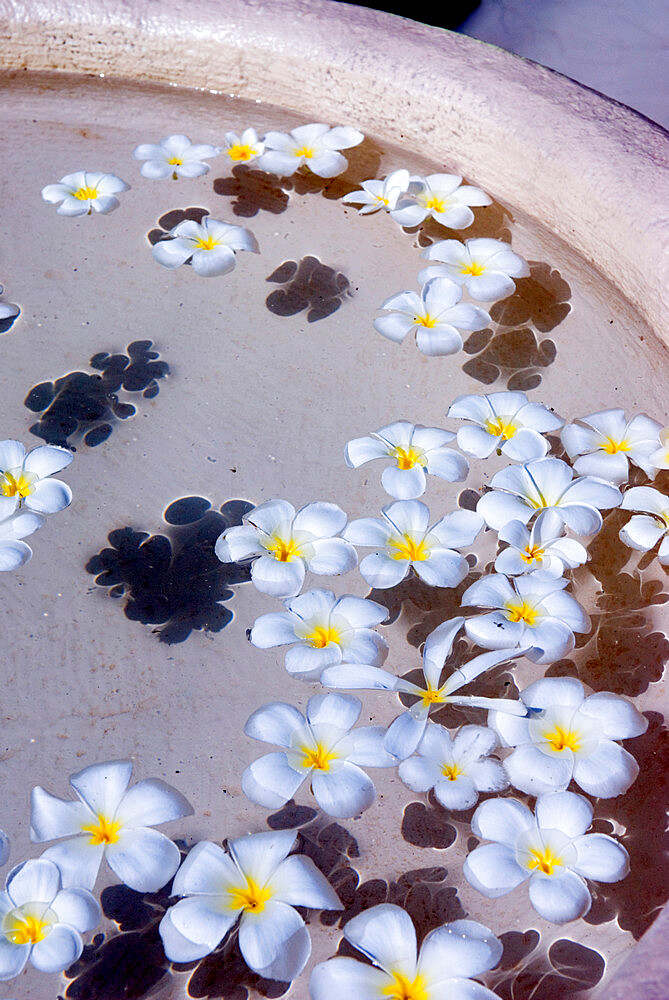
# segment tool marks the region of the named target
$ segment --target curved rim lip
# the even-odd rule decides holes
[[[669,294],[669,132],[639,113],[557,72],[485,42],[389,14],[331,0],[225,0],[190,0],[186,17],[180,0],[97,0],[4,0],[3,68],[95,74],[218,91],[249,99],[276,103],[278,83],[281,103],[307,115],[324,109],[332,123],[346,120],[381,134],[391,123],[406,122],[405,137],[421,145],[424,154],[440,159],[445,147],[450,162],[501,200],[519,205],[569,242],[625,293],[665,342]],[[611,1000],[644,983],[646,1000],[663,999],[669,974],[669,962],[662,945],[669,921],[669,903],[605,986]],[[533,148],[537,175],[552,162],[541,183],[524,187],[500,170],[496,159],[488,166],[479,158],[483,144],[467,131],[467,111],[473,107],[482,121],[472,132],[490,131],[491,141],[503,134],[515,140],[520,152]],[[294,66],[307,70],[316,98],[304,86]],[[444,108],[466,129],[450,128]],[[607,231],[605,221],[620,216],[614,232]],[[203,58],[192,60],[193,46],[200,48]],[[459,147],[448,147],[448,136],[459,139]],[[405,116],[423,114],[418,126]],[[335,80],[335,97],[323,84]]]

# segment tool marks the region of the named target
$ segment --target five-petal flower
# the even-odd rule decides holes
[[[311,172],[322,178],[329,178],[339,175],[347,169],[348,160],[338,151],[356,146],[363,141],[364,135],[354,128],[347,126],[332,127],[321,123],[313,123],[297,127],[287,134],[273,131],[268,132],[264,137],[265,148],[257,163],[257,167],[280,176],[290,176],[302,166],[308,167]]]
[[[474,222],[474,214],[469,206],[483,206],[492,204],[492,199],[481,189],[468,185],[462,185],[462,176],[449,174],[432,174],[424,177],[412,175],[406,193],[392,211],[390,216],[403,227],[414,227],[420,224],[429,216],[444,227],[452,229],[465,229]]]
[[[518,575],[540,571],[554,577],[561,577],[565,568],[574,568],[586,562],[588,557],[587,549],[577,540],[565,537],[565,526],[563,520],[555,509],[550,508],[543,511],[536,519],[529,530],[521,521],[511,521],[499,529],[498,536],[500,541],[507,543],[507,547],[500,552],[495,561],[495,569],[499,574]]]
[[[653,476],[653,463],[651,457],[657,449],[661,424],[642,414],[638,415],[627,421],[623,410],[618,408],[594,413],[564,427],[561,432],[562,441],[577,474],[595,476],[619,485],[627,481],[629,476],[629,461],[640,467],[649,477]]]
[[[438,267],[426,269],[419,274],[420,281],[431,279],[435,276],[443,276],[466,287],[471,297],[479,301],[491,302],[507,297],[515,291],[514,278],[529,276],[530,272],[527,262],[519,255],[512,251],[510,245],[498,240],[488,238],[468,239],[464,244],[457,240],[445,240],[432,244],[421,255],[428,260],[442,262]]]
[[[89,214],[93,211],[104,215],[119,207],[119,202],[115,195],[129,189],[129,185],[115,175],[106,173],[80,171],[64,176],[59,183],[46,185],[41,192],[42,198],[49,203],[61,203],[57,209],[58,214],[72,217]]]
[[[641,486],[632,488],[624,492],[621,509],[644,512],[635,515],[620,529],[619,536],[624,543],[635,550],[649,551],[661,540],[658,555],[661,565],[669,565],[669,497],[653,487]]]
[[[190,260],[194,271],[200,276],[208,277],[221,275],[229,272],[235,267],[237,251],[244,250],[258,253],[259,249],[254,236],[249,230],[213,219],[205,216],[200,224],[192,220],[182,221],[169,232],[169,239],[160,240],[152,248],[152,253],[155,260],[166,268],[175,269]]]
[[[225,147],[221,150],[233,163],[247,163],[257,159],[264,152],[264,142],[260,140],[254,128],[246,128],[241,135],[231,132],[225,132]]]
[[[395,208],[398,200],[408,187],[410,176],[408,170],[400,169],[393,172],[383,180],[371,179],[362,182],[362,189],[353,191],[344,195],[342,199],[344,203],[358,204],[362,207],[358,210],[358,214],[370,214],[383,209],[388,212]]]
[[[193,178],[206,174],[211,166],[203,161],[216,156],[222,151],[217,147],[207,144],[192,144],[188,136],[181,134],[176,134],[161,139],[159,144],[140,144],[133,150],[133,157],[138,160],[144,160],[140,171],[142,176],[153,179],[163,179],[171,177],[175,180],[179,177]]]
[[[19,508],[27,508],[34,513],[43,514],[54,513],[63,509],[71,503],[72,495],[70,487],[58,480],[50,478],[52,474],[65,468],[72,462],[73,453],[64,448],[51,445],[38,446],[27,454],[22,442],[10,439],[0,442],[0,519],[8,518]]]
[[[545,456],[548,450],[548,443],[542,434],[560,428],[565,421],[541,404],[528,401],[526,394],[521,392],[497,392],[481,396],[466,395],[456,398],[449,409],[448,417],[474,421],[475,426],[468,425],[459,429],[457,433],[457,445],[465,452],[484,460],[496,450],[514,461],[527,462]]]

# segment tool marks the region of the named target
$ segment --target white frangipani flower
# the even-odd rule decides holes
[[[101,916],[100,907],[90,892],[83,889],[61,887],[61,874],[57,865],[50,861],[41,858],[26,861],[12,869],[7,876],[5,891],[0,893],[0,982],[19,976],[29,959],[37,970],[47,973],[62,972],[79,958],[84,948],[81,934],[97,926]]]
[[[496,966],[502,955],[502,944],[490,929],[477,922],[463,919],[450,922],[429,932],[418,951],[414,925],[408,914],[397,905],[384,903],[367,909],[347,922],[344,928],[344,937],[373,963],[373,967],[349,957],[338,956],[316,966],[312,973],[309,986],[311,1000],[333,1000],[336,996],[346,1000],[381,1000],[499,1000],[497,994],[472,979]]]
[[[61,202],[57,209],[58,214],[72,217],[89,214],[93,211],[103,214],[107,214],[119,206],[119,202],[115,195],[129,189],[129,185],[117,176],[107,173],[81,171],[64,176],[58,184],[49,184],[42,189],[41,193],[43,200],[54,204]]]
[[[184,897],[167,911],[158,928],[169,960],[180,963],[194,961],[212,952],[239,919],[239,946],[246,965],[263,977],[285,981],[293,980],[303,969],[311,952],[311,940],[303,919],[293,907],[303,906],[315,909],[342,909],[339,899],[326,879],[309,858],[289,853],[295,843],[296,831],[288,830],[253,834],[228,841],[228,854],[216,844],[205,841],[196,844],[185,859],[173,882],[172,894]]]
[[[43,525],[45,519],[34,513],[20,513],[0,522],[0,571],[13,571],[28,562],[32,556],[32,550],[22,539],[30,535]]]
[[[394,463],[384,469],[381,480],[383,487],[389,495],[402,500],[419,498],[426,490],[426,472],[450,482],[464,481],[470,467],[464,456],[444,446],[456,437],[453,433],[442,429],[411,424],[407,421],[398,421],[384,427],[368,436],[349,441],[345,448],[345,460],[349,467],[356,468],[369,461],[379,458],[392,459]]]
[[[618,485],[628,481],[629,473],[629,460],[640,468],[650,477],[654,476],[651,456],[657,449],[661,424],[642,414],[638,415],[627,421],[623,410],[618,408],[594,413],[564,427],[561,432],[561,439],[577,474],[595,476]]]
[[[669,497],[653,487],[640,486],[631,488],[625,492],[621,505],[621,509],[644,512],[634,515],[620,531],[619,536],[624,543],[635,550],[649,551],[661,540],[658,555],[661,565],[669,565]]]
[[[183,221],[170,231],[170,239],[161,240],[152,247],[152,253],[155,260],[162,265],[170,269],[175,269],[190,260],[194,271],[200,276],[208,277],[222,275],[232,270],[236,263],[236,251],[244,250],[259,253],[258,245],[252,233],[245,228],[204,217],[201,223],[190,220]]]
[[[462,176],[449,174],[433,174],[423,177],[412,174],[406,193],[391,213],[391,217],[400,225],[406,227],[414,227],[420,224],[429,216],[444,227],[454,229],[465,229],[474,222],[474,214],[469,206],[483,206],[492,204],[492,199],[481,189],[468,185],[462,185]]]
[[[362,205],[357,214],[370,214],[383,209],[388,212],[394,209],[400,196],[405,192],[409,184],[410,176],[408,170],[400,169],[391,173],[383,180],[372,179],[361,182],[363,189],[350,192],[343,196],[342,201],[351,204]]]
[[[388,618],[387,608],[373,601],[347,594],[337,599],[330,590],[314,589],[285,601],[286,612],[274,612],[260,616],[251,629],[250,640],[256,647],[263,648],[293,644],[286,654],[285,665],[288,673],[305,680],[317,680],[324,668],[342,663],[363,663],[377,666],[383,663],[388,651],[387,642],[372,628]]]
[[[512,251],[510,245],[498,240],[487,238],[468,239],[464,244],[456,240],[446,240],[432,244],[421,255],[428,260],[442,262],[441,266],[425,269],[419,276],[419,280],[426,281],[435,276],[443,276],[466,287],[471,297],[479,301],[490,302],[507,297],[516,290],[513,278],[526,277],[531,273],[524,258]]]
[[[554,508],[569,528],[578,535],[590,535],[599,531],[603,523],[599,510],[618,507],[623,496],[616,487],[603,480],[592,477],[573,478],[573,469],[566,463],[553,457],[545,457],[520,466],[510,466],[497,473],[491,481],[492,490],[484,495],[477,504],[477,511],[491,528],[498,530],[514,519],[526,523],[535,515],[544,510]]]
[[[649,457],[649,462],[653,470],[653,476],[655,476],[658,470],[669,469],[669,427],[660,430],[659,435],[660,447],[653,451]]]
[[[467,510],[456,510],[429,526],[430,513],[428,507],[419,500],[399,500],[382,508],[383,519],[363,518],[350,521],[342,536],[356,546],[374,547],[378,550],[365,557],[360,564],[360,573],[371,587],[385,589],[395,586],[403,580],[412,568],[428,586],[454,587],[466,577],[469,569],[466,559],[454,550],[471,544],[480,532],[483,522],[479,515]]]
[[[429,722],[415,754],[402,761],[398,768],[399,777],[411,789],[418,792],[426,792],[433,789],[437,800],[448,810],[462,810],[470,808],[476,804],[480,792],[502,791],[509,786],[509,780],[500,761],[490,759],[489,755],[498,744],[497,734],[488,727],[472,725],[462,726],[453,739],[445,727]]]
[[[215,553],[222,562],[235,562],[254,558],[251,570],[252,583],[263,593],[280,598],[292,597],[298,594],[304,581],[306,569],[319,575],[338,575],[350,571],[357,564],[357,555],[352,545],[342,537],[336,537],[345,527],[347,518],[343,510],[333,503],[317,502],[304,506],[296,512],[292,504],[284,500],[272,499],[260,505],[244,515],[242,525],[229,528],[216,540]]]
[[[140,144],[133,150],[133,157],[137,160],[144,160],[140,171],[142,176],[153,179],[164,179],[170,177],[176,180],[180,177],[193,178],[206,174],[211,166],[203,161],[216,156],[222,151],[217,147],[207,144],[192,144],[188,136],[181,134],[176,134],[161,139],[159,144]]]
[[[485,328],[491,321],[489,314],[482,309],[469,303],[460,303],[463,291],[449,279],[437,278],[424,284],[420,295],[411,291],[404,291],[392,296],[382,303],[380,308],[388,311],[390,315],[377,317],[373,323],[374,328],[386,338],[399,343],[411,332],[415,332],[418,349],[428,356],[446,356],[461,350],[463,341],[460,331],[477,331]]]
[[[527,462],[544,456],[548,450],[548,443],[542,435],[546,432],[555,430],[563,425],[564,420],[539,403],[529,402],[525,393],[504,391],[482,395],[466,395],[458,397],[449,408],[448,417],[473,421],[477,426],[464,426],[457,431],[457,444],[462,451],[484,460],[496,450],[514,461]]]
[[[308,167],[311,172],[322,178],[329,178],[339,175],[347,169],[348,160],[338,151],[356,146],[364,140],[364,134],[349,126],[330,127],[320,122],[297,127],[287,134],[273,131],[267,133],[264,140],[265,148],[256,165],[262,169],[280,176],[290,176],[302,166]]]
[[[72,491],[64,482],[50,478],[52,474],[65,468],[72,462],[73,453],[64,448],[51,445],[38,446],[27,454],[22,442],[10,439],[0,442],[0,521],[8,518],[19,508],[24,507],[37,514],[56,513],[71,504]],[[32,533],[34,526],[26,534]]]
[[[241,135],[231,132],[225,132],[225,146],[222,151],[233,163],[247,163],[255,160],[264,152],[264,142],[260,140],[254,128],[246,128]]]
[[[359,717],[362,705],[358,698],[348,695],[328,693],[314,696],[307,703],[306,717],[291,705],[280,702],[268,704],[255,711],[246,722],[244,732],[253,738],[283,747],[283,751],[272,753],[255,760],[242,774],[242,789],[250,800],[270,809],[279,808],[292,798],[304,781],[309,777],[313,795],[320,808],[327,814],[340,818],[349,818],[360,814],[371,805],[375,797],[375,786],[362,767],[390,767],[397,763],[383,748],[385,728],[373,726],[352,729]]]
[[[600,692],[586,696],[582,683],[574,677],[541,678],[520,693],[520,698],[530,711],[527,718],[511,717],[495,711],[489,714],[488,723],[500,735],[503,745],[517,748],[504,761],[504,767],[513,785],[531,796],[566,789],[572,779],[585,792],[593,797],[610,798],[625,793],[638,775],[639,767],[634,757],[615,741],[639,736],[647,730],[648,722],[627,699],[608,692]]]
[[[587,632],[590,627],[590,620],[581,605],[570,595],[564,592],[568,581],[536,573],[510,579],[498,573],[481,577],[464,592],[461,602],[462,606],[474,606],[494,609],[491,613],[466,620],[465,629],[470,639],[486,649],[511,649],[515,647],[526,647],[525,655],[535,663],[549,663],[565,655],[574,645],[574,632]]]
[[[321,681],[324,685],[337,688],[398,691],[418,698],[418,702],[393,721],[384,737],[384,749],[398,759],[403,760],[417,749],[427,726],[429,712],[433,707],[449,704],[506,711],[522,715],[527,714],[527,709],[520,701],[455,694],[460,688],[469,683],[485,671],[520,654],[526,650],[505,650],[482,654],[461,665],[442,683],[441,678],[446,658],[451,652],[454,640],[464,624],[464,619],[460,617],[442,623],[426,639],[423,655],[424,688],[379,668],[362,665],[344,665],[328,668],[322,674]]]
[[[520,521],[511,521],[499,530],[498,536],[500,541],[506,542],[508,546],[499,553],[495,561],[495,569],[498,573],[512,576],[540,571],[554,577],[561,577],[566,567],[572,569],[587,562],[588,554],[586,548],[577,540],[565,537],[565,528],[563,520],[555,509],[545,509],[535,520],[530,530]]]
[[[487,800],[478,807],[471,821],[472,832],[477,836],[494,842],[474,848],[465,861],[463,871],[468,882],[487,897],[496,898],[506,894],[529,878],[529,901],[541,917],[555,923],[563,923],[585,915],[591,907],[591,894],[584,879],[614,883],[625,877],[629,870],[629,859],[626,849],[612,837],[600,833],[585,834],[592,821],[593,807],[583,796],[565,790],[540,796],[537,800],[535,814],[517,800],[499,798]]]
[[[160,779],[143,779],[128,789],[133,766],[130,760],[117,760],[92,765],[71,776],[70,782],[78,797],[78,801],[60,799],[38,786],[33,788],[31,798],[31,840],[38,843],[58,838],[72,838],[48,848],[42,856],[56,863],[61,871],[64,885],[92,889],[103,857],[122,882],[138,892],[155,892],[168,882],[177,870],[180,860],[179,850],[169,838],[151,827],[193,814],[192,807],[181,793]]]

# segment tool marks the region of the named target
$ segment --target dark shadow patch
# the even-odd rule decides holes
[[[289,196],[283,189],[279,178],[267,172],[254,169],[244,165],[237,165],[232,170],[232,176],[216,178],[213,183],[213,189],[216,194],[234,199],[232,203],[233,214],[245,218],[252,218],[262,211],[276,215],[284,212],[288,208]]]
[[[605,971],[605,959],[598,951],[567,939],[557,939],[544,954],[539,948],[540,936],[536,930],[528,930],[524,934],[514,931],[499,935],[505,949],[497,969],[490,977],[489,985],[502,1000],[565,1000],[583,991],[591,989],[601,981]]]
[[[555,345],[551,340],[538,340],[533,330],[527,327],[514,330],[501,332],[489,337],[481,337],[482,332],[487,335],[490,331],[480,331],[471,335],[464,344],[465,353],[473,354],[480,344],[486,345],[476,356],[463,364],[462,370],[471,377],[485,385],[491,385],[500,378],[506,378],[506,388],[511,391],[530,391],[542,382],[541,374],[537,369],[546,367],[554,362],[557,352]]]
[[[351,295],[349,281],[344,274],[320,262],[315,256],[305,256],[298,262],[290,260],[286,261],[267,277],[266,281],[285,285],[285,287],[271,292],[266,299],[266,305],[269,311],[279,316],[294,316],[308,308],[307,321],[311,323],[325,318],[339,309],[346,297]]]
[[[290,983],[267,979],[250,970],[246,964],[239,950],[237,930],[233,930],[223,941],[215,951],[201,959],[189,979],[186,994],[190,998],[222,998],[222,1000],[246,1000],[251,996],[260,995],[267,998],[278,998],[284,995],[290,987]]]
[[[421,802],[412,802],[405,807],[401,827],[401,835],[407,842],[419,847],[443,850],[448,848],[455,842],[457,834],[456,828],[444,820],[448,812],[439,805],[427,805]]]
[[[530,269],[530,277],[515,279],[516,289],[514,294],[493,304],[489,310],[491,317],[496,323],[509,327],[516,327],[530,322],[540,333],[546,333],[554,329],[564,320],[571,310],[569,303],[571,292],[569,284],[561,277],[560,272],[543,262],[529,261]]]
[[[169,375],[169,367],[152,348],[151,340],[130,342],[126,354],[97,353],[90,360],[89,365],[100,374],[78,371],[72,372],[52,382],[43,382],[33,387],[24,400],[25,406],[34,413],[41,413],[40,419],[30,427],[30,432],[49,444],[76,449],[75,445],[82,440],[88,447],[95,447],[110,436],[115,421],[128,419],[136,413],[136,406],[122,398],[121,393],[141,393],[144,398],[154,398],[159,392],[158,380]]]
[[[12,327],[21,314],[21,310],[16,305],[17,312],[13,315],[6,316],[5,318],[0,317],[0,335],[8,332]],[[14,305],[10,303],[4,303],[7,305]],[[0,286],[0,294],[2,290],[2,286]]]
[[[163,240],[170,238],[171,230],[183,221],[194,221],[201,224],[203,218],[209,214],[209,210],[204,208],[194,206],[183,209],[173,209],[164,214],[158,219],[157,228],[151,229],[147,234],[147,240],[152,246]]]
[[[108,536],[111,547],[103,549],[86,563],[87,572],[95,575],[97,585],[109,588],[110,597],[126,597],[124,612],[128,619],[158,626],[153,629],[159,640],[170,644],[185,641],[194,629],[219,633],[232,619],[234,614],[224,604],[234,596],[230,586],[251,580],[249,565],[220,562],[213,550],[216,540],[229,526],[242,524],[242,516],[254,506],[247,501],[231,500],[221,505],[220,512],[209,509],[209,501],[200,497],[187,497],[170,504],[165,513],[165,520],[173,526],[168,535],[151,535],[128,526],[114,530]]]

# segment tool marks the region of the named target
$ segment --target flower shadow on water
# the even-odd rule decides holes
[[[345,275],[322,263],[316,257],[308,255],[302,258],[299,262],[292,260],[285,261],[267,277],[267,281],[285,286],[270,293],[265,301],[268,310],[278,316],[293,316],[307,309],[307,321],[311,323],[325,318],[339,309],[346,297],[351,295],[349,281]]]
[[[24,401],[25,406],[34,413],[41,413],[40,419],[30,427],[30,432],[49,444],[76,449],[75,445],[82,439],[87,446],[94,447],[106,440],[112,433],[114,420],[131,418],[137,411],[136,406],[120,397],[120,393],[141,393],[144,398],[153,399],[159,392],[158,380],[169,374],[169,367],[152,348],[150,339],[129,343],[126,354],[97,353],[90,360],[90,365],[98,374],[82,371],[71,372],[53,381],[40,383],[32,388]]]
[[[168,237],[172,229],[182,222],[187,221],[194,221],[199,224],[205,216],[209,215],[209,209],[192,206],[184,209],[172,209],[162,215],[158,220],[158,228],[151,229],[147,234],[147,240],[152,246]]]
[[[238,165],[233,168],[231,177],[221,177],[214,180],[213,189],[216,194],[234,199],[232,203],[232,210],[235,215],[246,218],[255,217],[261,210],[275,215],[283,213],[288,208],[289,196],[283,189],[280,179],[272,174],[243,165]]]
[[[112,547],[103,549],[86,563],[86,570],[96,577],[96,585],[110,588],[110,597],[126,598],[124,611],[127,618],[156,626],[154,630],[160,641],[170,644],[185,641],[194,629],[219,632],[233,619],[233,613],[224,604],[234,596],[231,585],[250,581],[250,568],[236,563],[222,563],[215,554],[214,547],[217,537],[230,526],[242,524],[242,517],[254,504],[241,500],[228,500],[218,511],[212,510],[210,502],[204,497],[186,497],[169,504],[164,518],[171,527],[170,536],[135,530],[129,526],[116,529],[107,536]]]

